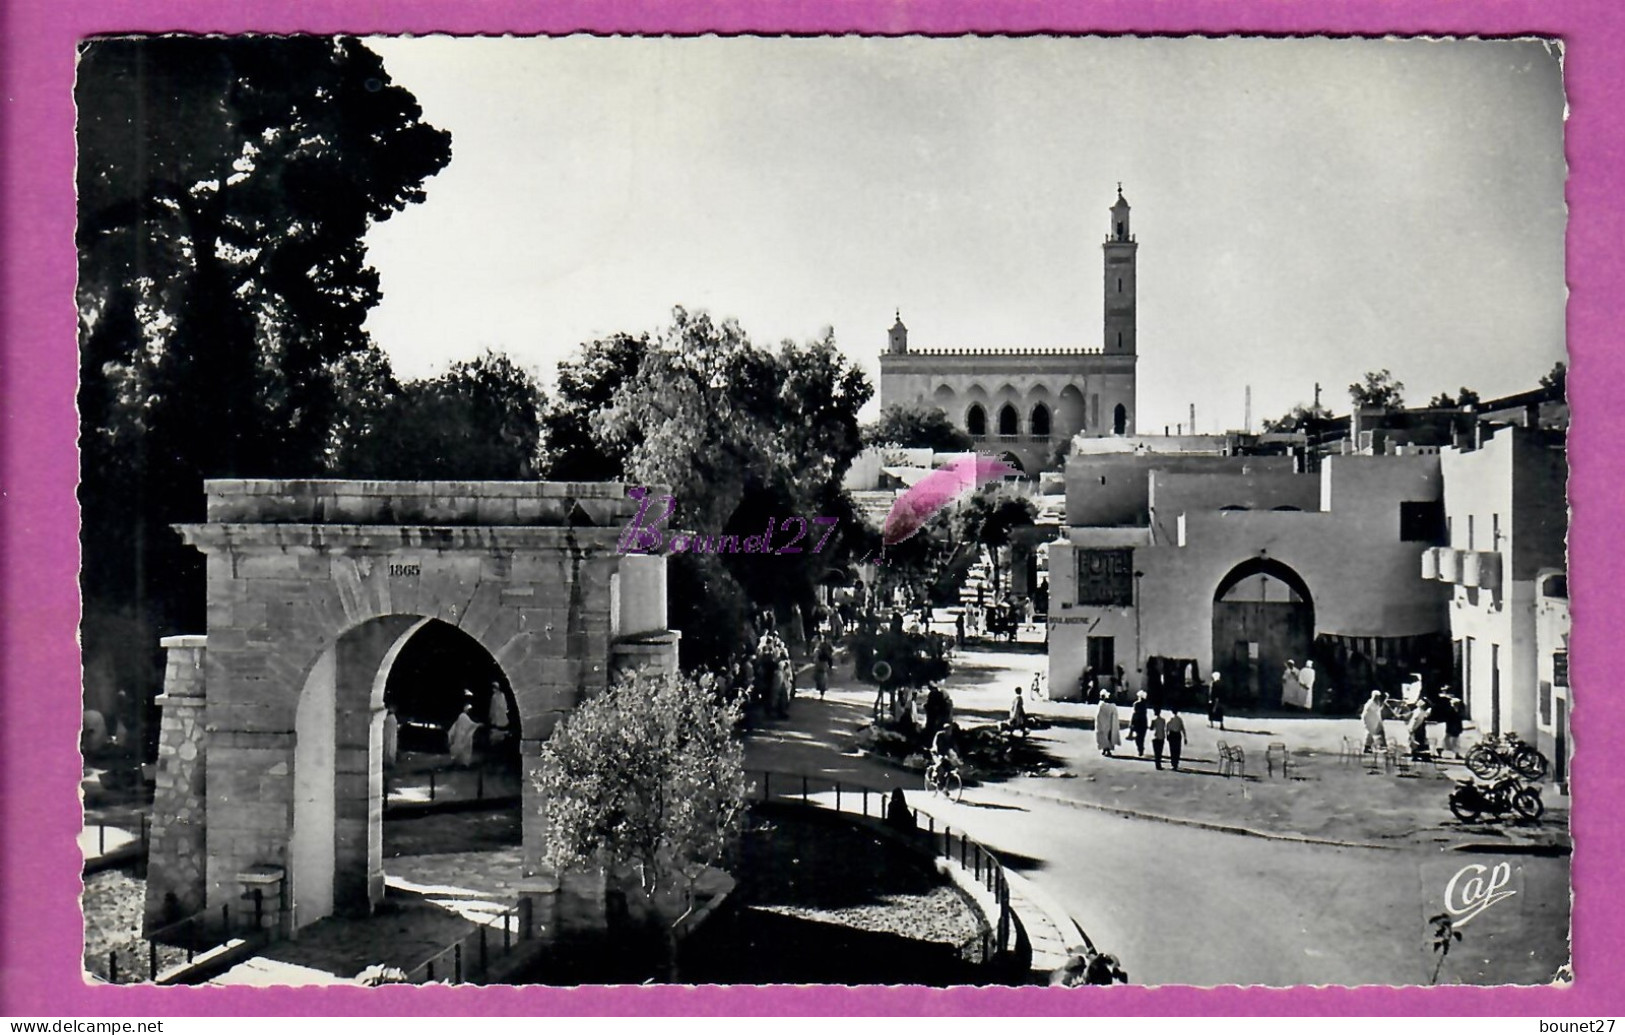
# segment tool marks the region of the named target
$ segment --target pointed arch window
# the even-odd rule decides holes
[[[1033,408],[1030,420],[1030,428],[1032,436],[1036,438],[1049,438],[1051,430],[1050,412],[1044,404],[1040,403]]]
[[[980,437],[986,435],[986,412],[980,404],[973,404],[967,413],[966,420],[966,427],[969,434],[976,437]]]
[[[1114,409],[1113,414],[1113,432],[1116,436],[1125,434],[1126,426],[1126,407],[1122,404],[1117,404]]]
[[[998,421],[1000,435],[1018,435],[1019,418],[1016,410],[1013,405],[1007,403],[1000,409]]]

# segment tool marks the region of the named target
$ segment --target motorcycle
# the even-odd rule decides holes
[[[1465,763],[1474,776],[1488,781],[1504,769],[1508,769],[1527,780],[1541,780],[1549,770],[1549,761],[1537,748],[1523,741],[1514,733],[1508,733],[1502,738],[1488,738],[1469,751]]]
[[[1450,796],[1448,804],[1451,811],[1462,822],[1473,823],[1486,813],[1498,818],[1512,812],[1529,821],[1538,820],[1544,811],[1538,786],[1527,785],[1513,775],[1490,784],[1482,784],[1470,781],[1460,781]]]

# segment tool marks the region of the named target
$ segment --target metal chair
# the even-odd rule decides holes
[[[1278,764],[1283,778],[1287,778],[1290,761],[1290,753],[1286,745],[1282,742],[1271,742],[1266,749],[1266,762],[1268,774],[1273,777]]]

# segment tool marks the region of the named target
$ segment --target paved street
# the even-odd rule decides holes
[[[1516,894],[1471,919],[1440,975],[1440,982],[1546,982],[1567,959],[1568,859],[1526,855],[1471,854],[1418,845],[1386,850],[1285,842],[1119,815],[1065,801],[1078,779],[1025,777],[970,789],[959,804],[910,792],[911,802],[987,844],[1073,914],[1097,945],[1119,954],[1136,984],[1427,984],[1434,969],[1426,917],[1442,911],[1446,884],[1461,867],[1509,862]],[[918,787],[917,774],[853,752],[853,735],[869,714],[873,689],[838,682],[826,701],[798,698],[791,719],[760,730],[750,738],[747,757],[751,767],[819,773],[881,787]],[[980,697],[1008,699],[1008,686],[1028,682],[1042,655],[970,651],[960,656],[958,674],[950,680],[958,710],[976,706]],[[1040,732],[1062,764],[1094,750],[1072,731]],[[1206,779],[1168,773],[1174,779]]]

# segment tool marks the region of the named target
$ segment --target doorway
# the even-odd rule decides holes
[[[1288,661],[1300,666],[1311,658],[1314,635],[1314,610],[1308,587],[1293,569],[1276,561],[1261,558],[1239,564],[1219,583],[1214,595],[1212,626],[1213,670],[1222,673],[1222,684],[1234,702],[1270,709],[1281,707],[1283,674]]]

